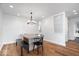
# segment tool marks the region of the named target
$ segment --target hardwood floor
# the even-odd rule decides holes
[[[40,52],[38,55],[35,49],[35,51],[32,51],[28,54],[26,50],[23,50],[23,56],[43,56],[41,55],[46,56],[79,56],[79,43],[77,43],[74,41],[68,41],[66,47],[61,46],[56,44],[50,43],[46,41],[44,41],[44,51],[42,52],[40,47]],[[0,55],[3,56],[20,56],[21,52],[20,54],[20,47],[18,46],[16,47],[15,43],[13,44],[4,45],[1,51]]]

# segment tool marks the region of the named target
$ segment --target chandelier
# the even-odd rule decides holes
[[[30,20],[27,21],[27,24],[36,24],[37,22],[32,19],[32,12],[30,12],[31,16]]]

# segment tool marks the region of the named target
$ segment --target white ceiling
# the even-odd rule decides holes
[[[77,3],[0,3],[0,7],[2,8],[3,12],[9,14],[13,15],[17,15],[19,12],[20,16],[27,17],[27,19],[30,15],[30,11],[34,12],[33,13],[33,18],[38,19],[45,18],[43,16],[47,17],[58,13],[64,11],[66,11],[68,17],[75,17],[79,15],[77,14],[78,15],[73,15],[75,14],[71,11],[73,10],[77,10],[78,14],[79,12],[79,4]],[[13,5],[14,7],[15,8],[10,8],[9,5]]]

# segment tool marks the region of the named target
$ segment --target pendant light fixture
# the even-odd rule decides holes
[[[36,24],[37,22],[32,19],[32,12],[30,12],[31,16],[30,20],[27,21],[27,24]]]

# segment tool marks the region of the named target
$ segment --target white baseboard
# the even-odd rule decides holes
[[[66,44],[61,44],[61,43],[49,40],[44,40],[49,42],[52,43],[59,45],[66,47]]]
[[[1,43],[0,46],[0,52],[3,46],[3,43]]]
[[[0,52],[2,48],[5,44],[9,44],[17,42],[15,41],[11,41],[7,42],[4,42],[0,44]]]
[[[15,41],[11,41],[7,42],[3,42],[3,44],[9,44],[17,42]]]

